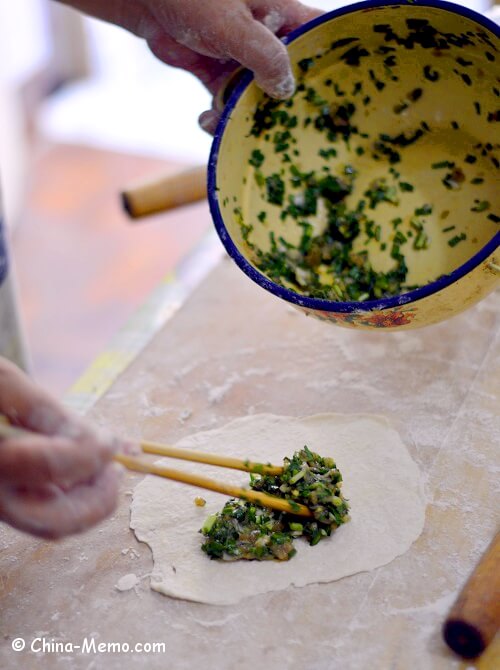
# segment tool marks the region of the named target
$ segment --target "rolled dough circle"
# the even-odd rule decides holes
[[[313,548],[300,538],[294,542],[298,553],[288,562],[239,560],[234,562],[212,561],[199,549],[204,537],[198,532],[207,516],[220,510],[226,499],[220,494],[204,491],[205,507],[197,507],[193,502],[199,490],[182,484],[147,475],[135,488],[131,510],[131,526],[139,540],[148,544],[153,552],[154,568],[151,578],[151,588],[163,594],[192,601],[221,605],[237,603],[244,598],[266,592],[332,581],[384,565],[406,552],[422,532],[425,514],[425,503],[420,472],[399,435],[383,417],[357,414],[348,415],[324,414],[300,418],[260,414],[237,419],[219,429],[198,433],[182,440],[177,446],[265,462],[282,463],[283,458],[306,445],[320,455],[334,457],[343,476],[343,493],[349,499],[351,520]],[[178,461],[175,468],[199,472],[216,479],[244,485],[248,485],[248,475],[242,472]],[[162,458],[162,462],[172,465],[172,460]]]

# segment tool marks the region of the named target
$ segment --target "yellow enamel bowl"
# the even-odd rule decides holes
[[[293,100],[278,103],[267,98],[247,75],[231,94],[215,136],[209,164],[209,201],[216,229],[230,256],[251,279],[267,290],[317,318],[348,327],[405,329],[428,325],[449,318],[483,298],[498,285],[500,267],[499,137],[500,103],[498,27],[489,20],[458,5],[435,1],[409,2],[362,2],[322,16],[289,36],[288,47],[298,84]]]

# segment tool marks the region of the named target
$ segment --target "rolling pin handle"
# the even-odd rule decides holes
[[[206,176],[206,166],[201,165],[178,173],[162,175],[155,180],[131,186],[120,193],[122,207],[131,219],[138,219],[153,214],[166,211],[202,200],[207,197]]]
[[[494,638],[500,626],[500,531],[491,543],[466,583],[454,604],[443,626],[443,636],[445,641],[452,650],[463,657],[469,659],[479,656]]]
[[[134,218],[134,215],[131,203],[127,192],[122,192],[120,195],[122,207],[124,211],[128,214],[129,217]]]
[[[478,657],[485,649],[487,645],[480,631],[474,626],[460,619],[448,619],[445,623],[443,629],[443,636],[446,643],[451,649],[464,658],[471,659]]]

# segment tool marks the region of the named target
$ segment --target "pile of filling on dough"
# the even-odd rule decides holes
[[[312,452],[306,446],[291,458],[285,458],[282,475],[250,475],[250,488],[306,505],[314,513],[312,518],[302,517],[260,506],[254,503],[230,499],[219,513],[209,516],[200,531],[206,538],[201,548],[210,558],[228,560],[246,559],[251,560],[288,560],[297,552],[292,543],[296,537],[304,536],[312,546],[329,535],[339,526],[348,520],[349,506],[341,491],[342,476],[332,458],[322,457]]]

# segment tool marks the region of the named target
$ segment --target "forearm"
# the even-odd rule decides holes
[[[147,7],[147,3],[139,0],[55,0],[60,3],[69,6],[86,14],[123,27],[132,32],[142,37],[146,37],[143,33],[144,17],[149,14]]]

